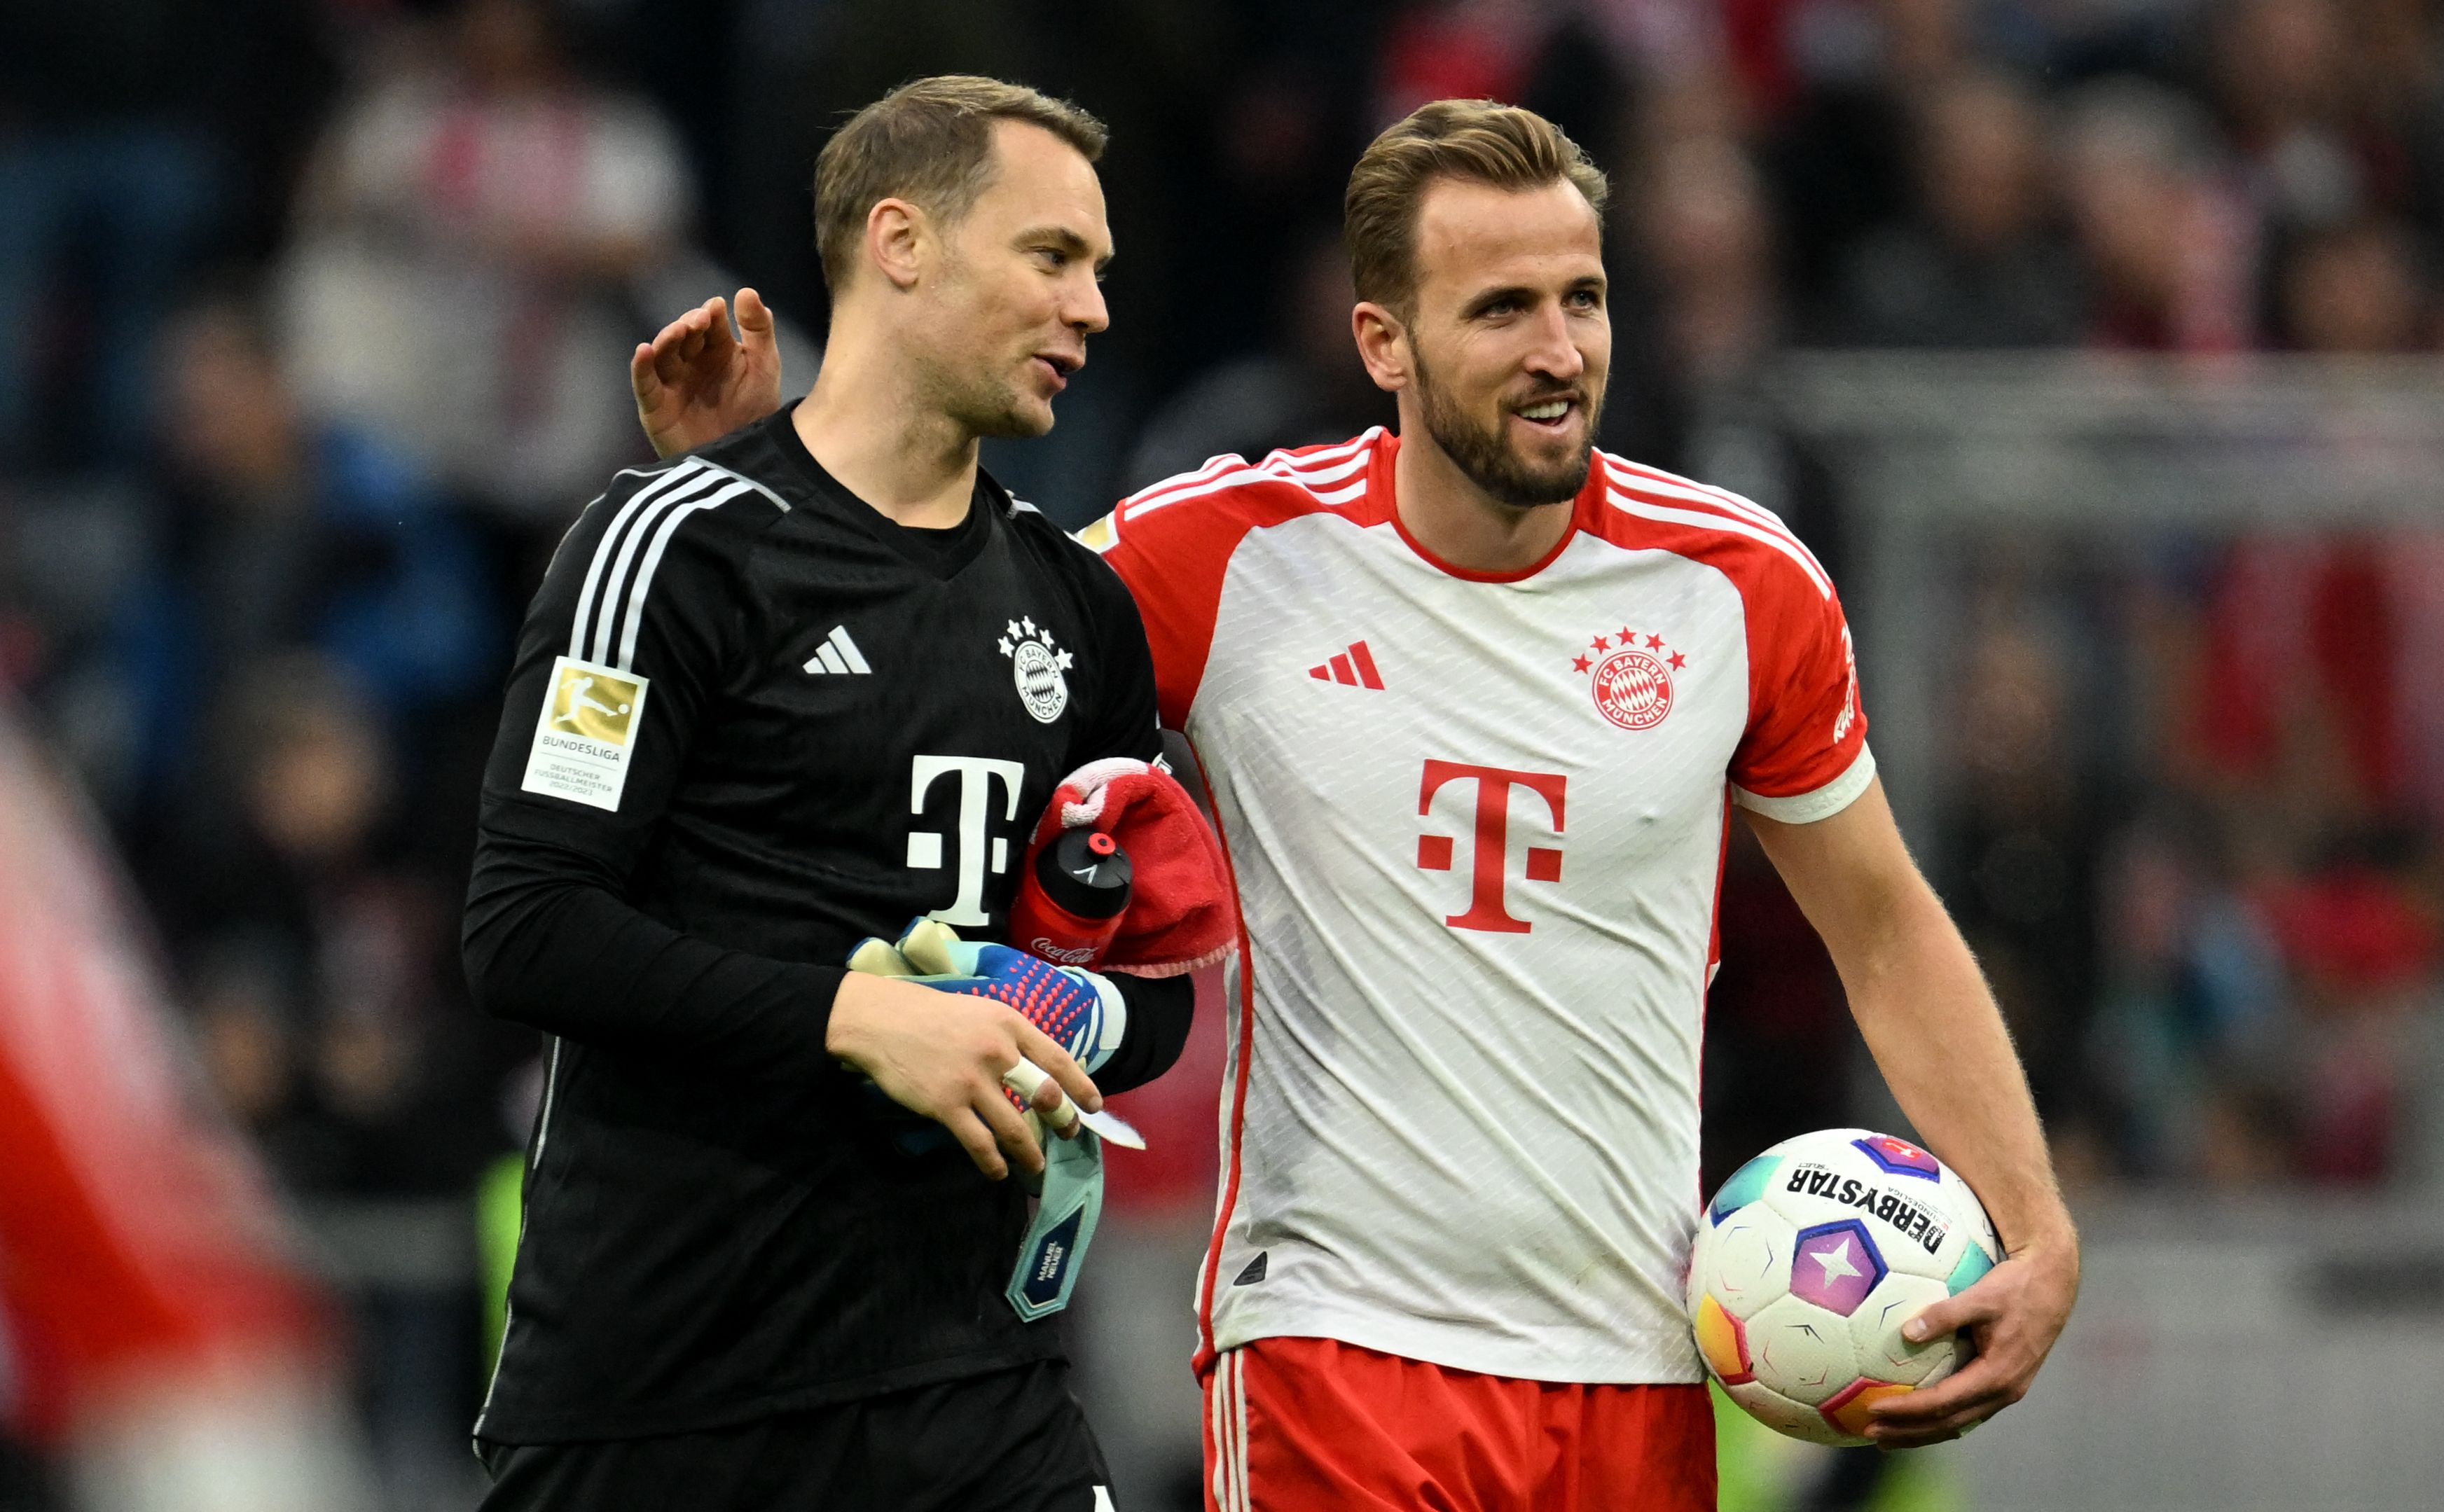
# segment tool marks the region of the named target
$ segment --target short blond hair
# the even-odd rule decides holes
[[[944,74],[906,83],[854,115],[827,142],[818,157],[813,182],[816,245],[827,287],[837,296],[854,269],[868,215],[876,202],[894,197],[908,199],[943,223],[954,223],[970,210],[993,176],[992,126],[999,120],[1023,121],[1047,130],[1095,163],[1108,140],[1104,124],[1081,107],[1031,88],[980,76]]]
[[[1609,196],[1606,176],[1561,128],[1534,112],[1487,100],[1447,100],[1429,102],[1379,135],[1361,156],[1350,175],[1344,200],[1344,231],[1357,298],[1409,315],[1416,289],[1416,230],[1425,192],[1438,179],[1455,179],[1525,192],[1565,180],[1580,191],[1600,218]]]

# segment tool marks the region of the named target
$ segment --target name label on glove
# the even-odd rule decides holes
[[[1100,1143],[1093,1133],[1081,1130],[1074,1139],[1045,1138],[1046,1167],[1036,1214],[1025,1239],[1006,1296],[1021,1319],[1031,1322],[1067,1306],[1100,1215],[1103,1180]]]

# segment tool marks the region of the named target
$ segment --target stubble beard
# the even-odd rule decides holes
[[[956,419],[980,438],[1030,439],[1046,434],[1054,423],[1047,408],[1040,418],[1025,410],[1014,385],[979,379],[963,397],[965,401],[952,412]]]
[[[1433,380],[1421,353],[1413,353],[1416,380],[1429,434],[1464,475],[1498,504],[1521,510],[1572,501],[1583,488],[1591,467],[1594,440],[1603,397],[1600,388],[1587,396],[1587,439],[1571,458],[1546,468],[1528,462],[1505,438],[1500,418],[1490,430],[1476,421]]]
[[[1025,409],[1015,382],[990,373],[980,361],[972,358],[958,363],[934,363],[919,381],[928,408],[934,409],[960,430],[978,438],[1029,439],[1043,435],[1051,428],[1048,414],[1040,418]]]
[[[1017,376],[991,365],[1000,354],[969,349],[953,348],[934,353],[919,379],[920,393],[931,407],[965,433],[981,439],[1031,439],[1048,433],[1053,423],[1047,408],[1040,419],[1025,407]],[[955,256],[944,264],[945,278],[954,288],[965,283],[969,270]]]

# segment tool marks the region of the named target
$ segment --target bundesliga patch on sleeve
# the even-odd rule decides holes
[[[563,655],[556,659],[522,784],[523,791],[556,797],[614,812],[618,810],[648,688],[648,679]]]

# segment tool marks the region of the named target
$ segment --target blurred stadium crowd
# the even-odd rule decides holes
[[[84,783],[148,908],[211,1088],[301,1199],[463,1194],[527,1134],[535,1084],[532,1038],[478,1022],[456,968],[455,916],[509,634],[559,533],[610,471],[643,457],[621,378],[627,348],[686,304],[751,281],[788,321],[789,393],[809,378],[823,297],[809,246],[808,168],[829,122],[915,73],[985,71],[1066,93],[1112,123],[1113,319],[1048,438],[990,458],[1012,487],[1075,526],[1122,492],[1216,454],[1337,439],[1391,415],[1351,355],[1337,219],[1345,170],[1375,129],[1427,98],[1492,95],[1556,118],[1613,173],[1614,367],[1606,446],[1745,492],[1784,514],[1842,576],[1853,517],[1841,471],[1780,413],[1768,374],[1792,347],[2059,348],[2194,354],[2435,352],[2444,335],[2444,7],[2435,0],[1107,0],[1087,7],[1037,0],[88,0],[0,10],[0,679]],[[2072,1182],[2375,1183],[2419,1175],[2417,1042],[2433,1027],[2444,900],[2444,538],[2289,536],[2199,542],[2124,584],[2108,628],[1990,562],[1958,633],[1964,675],[1948,722],[1954,793],[1930,868],[1997,983]],[[1828,964],[1752,847],[1734,848],[1708,1063],[1711,1148],[1731,1162],[1787,1132],[1846,1121],[1851,1034]],[[1136,1194],[1155,1208],[1210,1211],[1195,1060],[1175,1077],[1185,1157]]]

